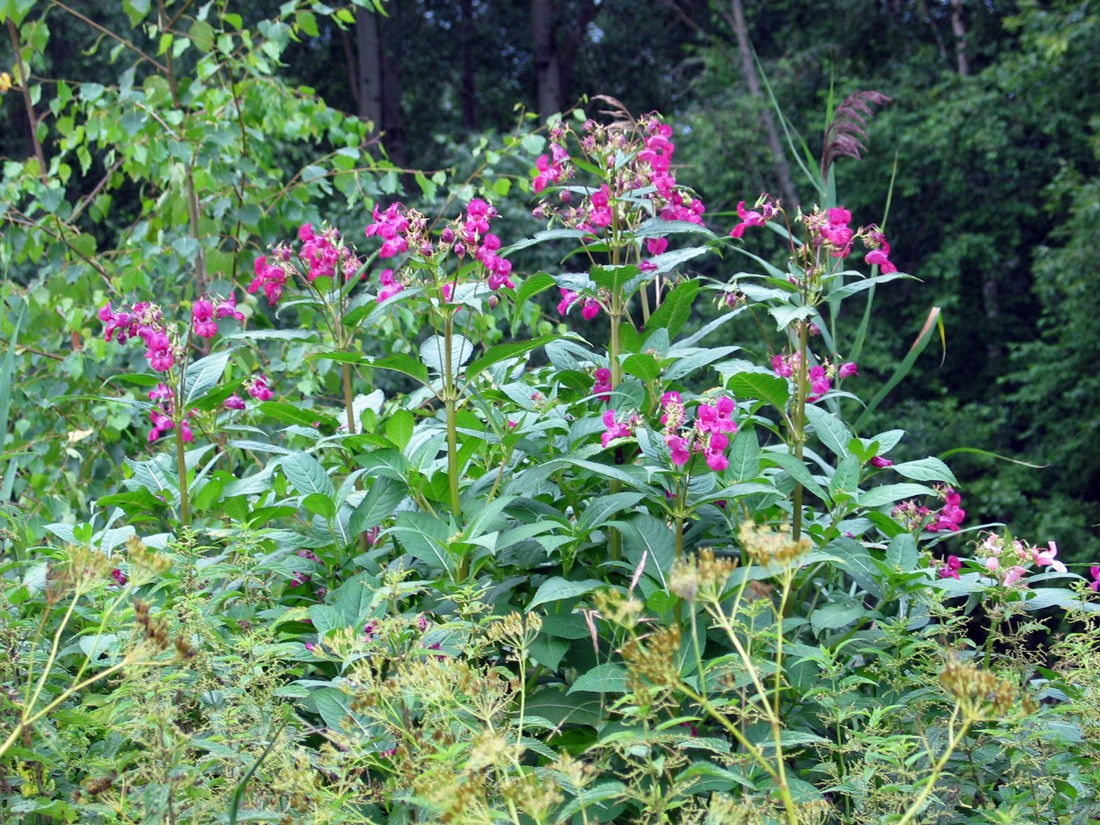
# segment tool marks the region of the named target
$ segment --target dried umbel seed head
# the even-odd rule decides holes
[[[969,663],[963,663],[949,658],[940,675],[941,684],[957,701],[975,713],[982,715],[983,705],[988,704],[994,716],[1002,717],[1007,715],[1018,696],[1018,688],[1007,680],[997,677],[993,672]],[[1027,713],[1029,707],[1034,707],[1034,702],[1024,701],[1023,708]]]
[[[150,574],[156,576],[162,575],[170,568],[172,563],[170,558],[150,549],[142,540],[135,536],[131,536],[126,542],[127,557],[132,571],[144,570]]]
[[[691,601],[698,597],[706,599],[721,598],[730,575],[737,565],[737,560],[726,557],[717,557],[713,548],[704,547],[692,558],[679,560],[674,564],[669,580],[669,587],[672,592],[686,600]]]
[[[675,661],[680,648],[681,634],[679,624],[666,628],[661,628],[641,638],[629,641],[621,650],[629,672],[628,684],[635,692],[643,687],[639,680],[643,679],[652,686],[663,689],[670,689],[679,683],[680,673]]]
[[[632,628],[636,625],[644,605],[638,600],[614,590],[599,591],[593,595],[593,603],[599,615],[613,624],[626,628]]]
[[[804,536],[796,541],[790,535],[790,527],[784,523],[774,530],[767,525],[758,525],[749,519],[741,524],[738,535],[743,548],[753,562],[766,566],[784,567],[793,561],[809,552],[812,548],[812,542]]]

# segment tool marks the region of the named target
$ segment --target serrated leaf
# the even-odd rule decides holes
[[[865,492],[859,498],[860,506],[870,508],[878,507],[897,502],[904,499],[927,495],[936,495],[935,490],[924,485],[905,483],[881,485]]]
[[[756,398],[766,402],[781,412],[785,412],[789,396],[789,386],[785,378],[762,372],[737,372],[726,379],[725,388],[741,400]]]
[[[281,461],[282,469],[288,480],[301,495],[308,495],[318,493],[331,499],[335,495],[335,490],[331,480],[324,468],[317,459],[307,453],[299,452],[286,456]]]
[[[185,369],[183,379],[184,383],[183,398],[184,407],[188,408],[210,389],[218,384],[228,363],[231,353],[227,350],[211,354],[192,363]]]
[[[616,663],[604,663],[597,666],[578,677],[568,691],[569,695],[577,692],[606,693],[625,693],[627,684],[627,671],[623,666]]]
[[[944,482],[957,486],[958,482],[951,470],[942,460],[934,457],[929,457],[923,459],[895,464],[891,469],[904,477],[917,481]]]
[[[807,404],[805,408],[805,414],[819,440],[832,452],[841,459],[848,454],[848,444],[853,437],[847,428],[835,415],[813,404]]]
[[[556,576],[542,583],[527,608],[528,612],[541,604],[578,598],[605,586],[602,581],[591,579],[580,581],[572,581]]]

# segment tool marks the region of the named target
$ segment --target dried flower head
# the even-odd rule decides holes
[[[766,566],[784,567],[796,559],[812,550],[812,543],[805,535],[796,541],[790,535],[790,525],[784,524],[773,530],[769,525],[758,525],[750,519],[741,523],[738,535],[743,548],[753,562]]]

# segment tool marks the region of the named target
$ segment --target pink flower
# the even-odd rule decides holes
[[[261,374],[252,379],[245,384],[245,388],[250,396],[259,401],[264,402],[269,400],[273,397],[273,393],[265,376]]]
[[[940,578],[952,578],[959,579],[959,571],[963,562],[956,556],[952,555],[947,558],[945,565],[939,569],[938,574]]]
[[[681,466],[687,463],[690,458],[690,453],[688,447],[688,442],[682,437],[674,435],[668,435],[665,440],[670,452],[670,458],[672,465]]]
[[[287,278],[287,273],[280,266],[268,262],[267,255],[255,258],[254,265],[255,276],[247,288],[248,293],[253,294],[262,289],[269,302],[273,306],[280,300]]]
[[[112,577],[118,586],[122,587],[126,585],[128,581],[127,576],[118,568],[114,568],[111,572]]]
[[[958,531],[965,517],[966,513],[960,506],[962,496],[950,487],[943,488],[944,505],[935,515],[935,520],[925,529],[931,532]]]
[[[616,411],[612,409],[608,409],[603,414],[602,419],[606,428],[605,432],[601,434],[601,445],[606,448],[614,440],[620,438],[630,437],[632,432],[628,423],[620,422],[616,419]]]
[[[241,410],[245,409],[246,405],[243,399],[238,394],[233,394],[226,399],[223,403],[223,408],[230,410]]]
[[[220,320],[227,317],[232,317],[238,320],[244,320],[244,314],[237,309],[237,302],[235,297],[235,293],[231,292],[227,297],[219,302],[215,308],[215,315],[216,319]]]
[[[789,359],[780,354],[777,354],[772,357],[771,362],[772,369],[778,376],[788,378],[793,376],[793,368]]]
[[[897,272],[897,268],[888,258],[888,249],[875,249],[867,253],[865,257],[866,264],[873,266],[875,265],[879,266],[883,274],[889,274]]]
[[[1058,552],[1057,544],[1052,540],[1049,544],[1048,549],[1040,551],[1037,547],[1030,548],[1033,563],[1038,567],[1051,566],[1056,572],[1063,573],[1067,573],[1067,568],[1063,563],[1055,558]]]
[[[1090,574],[1093,580],[1089,586],[1095,592],[1100,592],[1100,566],[1092,566],[1090,569]]]
[[[840,379],[844,379],[853,376],[858,377],[859,375],[857,364],[854,362],[846,362],[838,368],[837,374]]]
[[[668,244],[668,239],[663,237],[651,238],[646,241],[646,248],[648,253],[654,256],[662,254],[667,250]]]
[[[600,305],[596,299],[592,298],[586,298],[583,303],[581,313],[582,317],[586,320],[592,320],[598,316],[600,309]]]
[[[594,396],[598,399],[605,402],[609,400],[612,388],[611,383],[611,371],[607,368],[600,368],[596,369],[593,390]]]
[[[195,335],[202,338],[213,338],[217,333],[217,325],[214,319],[214,306],[209,300],[203,298],[194,302],[192,309],[192,328]]]
[[[375,302],[380,303],[404,290],[403,285],[394,278],[393,270],[386,268],[380,273],[379,282],[382,286]]]
[[[882,469],[893,465],[893,461],[881,456],[875,456],[869,461],[874,468]]]
[[[737,238],[741,238],[746,228],[765,225],[765,216],[760,212],[746,210],[744,201],[739,201],[737,208],[737,212],[741,222],[730,231],[730,237]]]
[[[146,357],[152,369],[159,372],[166,372],[174,366],[174,355],[170,339],[164,332],[154,332],[149,337]]]
[[[807,397],[807,401],[817,401],[831,389],[831,382],[828,377],[826,369],[822,366],[814,366],[809,371],[808,376],[810,380],[810,386],[811,394]]]
[[[1002,583],[1005,587],[1010,587],[1020,582],[1026,573],[1026,569],[1021,566],[1017,565],[1011,567],[1005,572]]]

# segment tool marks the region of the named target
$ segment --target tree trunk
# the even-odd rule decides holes
[[[356,69],[354,89],[359,117],[372,123],[376,132],[381,129],[383,116],[382,66],[383,62],[382,45],[380,37],[378,14],[359,8],[356,19]]]
[[[955,40],[956,64],[959,75],[965,77],[969,75],[969,68],[967,34],[963,17],[963,0],[951,0],[951,25]]]
[[[799,203],[790,174],[790,170],[776,124],[768,101],[763,94],[759,77],[756,70],[752,48],[749,40],[743,6],[741,0],[731,0],[734,29],[744,76],[749,93],[759,106],[761,125],[764,131],[768,146],[774,158],[774,167],[780,190],[779,194],[788,210],[796,207]]]
[[[394,37],[398,28],[397,17],[401,4],[395,1],[387,6],[390,16],[386,18],[364,9],[358,9],[355,28],[356,40],[353,92],[356,102],[358,117],[373,124],[372,136],[384,135],[383,144],[391,158],[400,164],[404,155],[405,130],[401,104],[400,56],[396,51]]]
[[[476,24],[472,0],[463,0],[461,8],[461,25],[466,30],[463,39],[463,67],[461,93],[463,124],[467,130],[476,131],[478,126],[477,85],[476,87],[477,43],[474,36]]]
[[[533,40],[537,88],[537,102],[540,119],[544,121],[551,115],[561,111],[562,105],[561,67],[557,45],[557,0],[531,0],[531,24]]]

